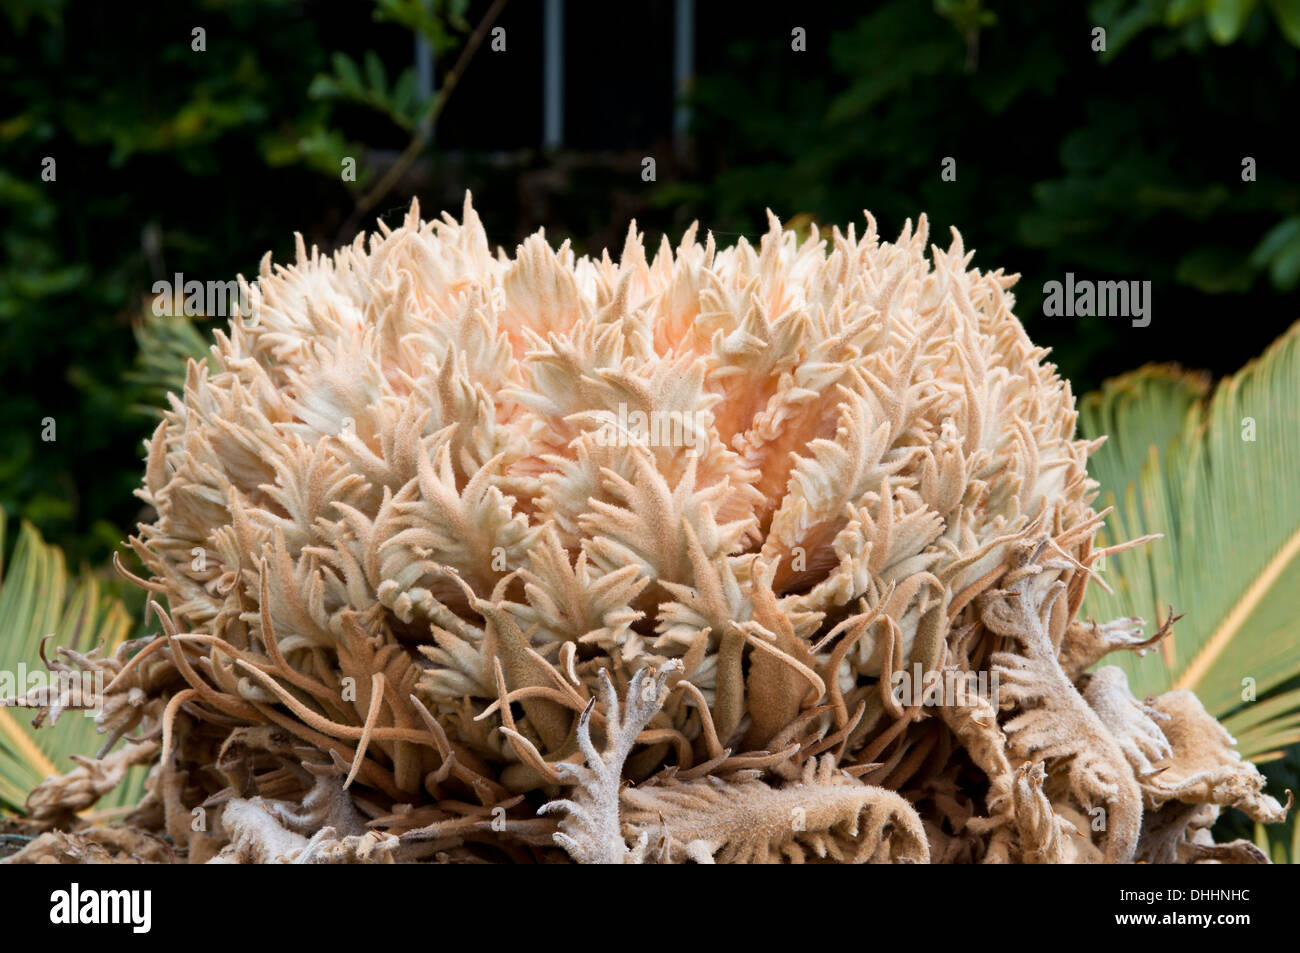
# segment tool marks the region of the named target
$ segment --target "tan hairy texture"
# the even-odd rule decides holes
[[[1045,771],[1041,762],[1032,766],[1027,763],[1017,772],[1012,788],[1013,808],[1020,841],[1021,862],[1028,864],[1054,864],[1066,862],[1069,833],[1078,833],[1073,825],[1059,820],[1042,789]]]
[[[827,861],[839,863],[929,863],[929,847],[920,818],[908,801],[892,791],[866,785],[836,773],[832,764],[808,762],[802,779],[775,787],[756,780],[724,782],[712,778],[684,782],[672,780],[627,790],[624,795],[629,825],[658,847],[655,862],[760,863]]]
[[[156,633],[107,659],[68,656],[65,665],[104,673],[110,684],[100,725],[124,750],[32,792],[35,828],[70,827],[123,763],[150,763],[149,792],[125,825],[168,835],[186,862],[931,861],[1122,862],[1139,857],[1256,859],[1233,847],[1214,855],[1203,815],[1165,814],[1169,802],[1236,804],[1265,818],[1279,815],[1246,765],[1176,697],[1141,705],[1098,662],[1111,651],[1149,648],[1137,619],[1095,625],[1078,620],[1100,523],[1071,391],[1013,315],[1012,276],[976,269],[956,232],[947,250],[929,245],[925,218],[884,242],[874,224],[799,238],[772,217],[763,239],[722,248],[695,228],[650,254],[633,226],[619,256],[585,257],[534,234],[510,254],[492,249],[468,198],[462,216],[424,222],[417,209],[327,257],[299,240],[293,264],[264,263],[248,292],[255,313],[232,317],[148,441],[142,498],[152,513],[132,540]],[[933,676],[1002,679],[998,697],[912,697],[900,684]]]
[[[1169,718],[1157,709],[1136,700],[1129,690],[1127,679],[1122,669],[1115,666],[1104,666],[1089,675],[1082,691],[1083,697],[1116,741],[1138,779],[1149,775],[1172,756],[1172,750],[1160,723]]]
[[[620,812],[620,793],[624,764],[638,736],[662,706],[667,675],[681,668],[678,663],[672,663],[659,673],[648,667],[640,669],[630,683],[622,707],[607,677],[602,680],[601,692],[606,718],[607,747],[603,753],[596,749],[590,731],[591,702],[578,721],[578,742],[587,762],[582,767],[563,762],[556,766],[562,776],[575,780],[578,788],[572,798],[548,802],[538,812],[545,814],[559,813],[564,816],[553,839],[580,863],[638,863],[643,861],[647,842],[643,837],[630,850],[623,839]]]
[[[1000,678],[1004,696],[1021,710],[1004,726],[1012,749],[1020,757],[1049,759],[1067,762],[1071,793],[1087,808],[1103,804],[1107,811],[1106,857],[1109,862],[1128,862],[1136,849],[1142,810],[1137,781],[1117,742],[1062,670],[1047,632],[1047,618],[1055,602],[1063,596],[1064,584],[1058,581],[1042,588],[1044,570],[1062,569],[1069,564],[1046,558],[1041,566],[1034,561],[1043,557],[1044,546],[1019,548],[1008,580],[1015,579],[1014,586],[987,594],[983,612],[985,626],[1015,643],[1020,651],[995,653],[991,661]]]
[[[1228,805],[1240,809],[1254,820],[1264,823],[1276,823],[1284,819],[1291,803],[1289,793],[1286,808],[1262,791],[1266,780],[1254,765],[1243,760],[1233,749],[1234,741],[1227,731],[1209,715],[1194,694],[1187,690],[1171,690],[1154,700],[1152,707],[1163,719],[1162,730],[1168,740],[1170,751],[1167,764],[1143,779],[1143,793],[1152,807],[1159,807],[1172,799],[1188,804]]]

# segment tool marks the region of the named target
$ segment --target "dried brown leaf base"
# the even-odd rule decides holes
[[[1208,833],[1221,807],[1234,807],[1263,823],[1280,822],[1288,809],[1263,792],[1264,777],[1232,750],[1231,740],[1190,693],[1176,690],[1144,704],[1131,697],[1120,669],[1106,666],[1069,680],[1048,634],[1052,612],[1064,589],[1053,575],[1062,568],[1042,544],[1017,546],[1001,585],[979,599],[982,624],[1006,646],[988,657],[1005,687],[1002,712],[976,692],[915,725],[933,729],[918,736],[927,755],[901,791],[862,781],[862,776],[894,777],[889,761],[863,765],[839,760],[848,732],[828,735],[812,727],[830,712],[813,706],[780,738],[796,739],[778,754],[739,762],[722,750],[707,773],[666,768],[637,784],[629,784],[628,762],[661,742],[652,727],[667,698],[683,689],[680,662],[638,669],[620,697],[607,675],[577,718],[574,759],[548,762],[522,732],[505,727],[525,762],[555,775],[557,797],[531,809],[535,799],[509,795],[475,805],[450,799],[423,805],[379,804],[347,786],[348,765],[319,761],[320,752],[279,727],[237,728],[215,749],[197,723],[176,722],[168,760],[154,766],[149,795],[127,825],[91,826],[79,823],[40,834],[6,863],[398,863],[421,862],[762,863],[784,862],[1267,863],[1265,856],[1249,842],[1215,844]],[[112,776],[124,764],[152,756],[157,743],[145,740],[44,784],[34,792],[27,830],[47,829],[93,802],[98,786],[89,779]],[[442,766],[428,778],[430,791],[457,776],[450,748]],[[227,783],[189,809],[205,788],[190,779],[215,772]],[[183,754],[197,750],[214,755],[207,769]],[[189,822],[210,813],[217,819],[211,831]]]

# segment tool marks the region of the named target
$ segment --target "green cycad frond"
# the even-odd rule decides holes
[[[45,672],[39,655],[43,637],[52,634],[47,651],[61,645],[84,653],[100,645],[103,653],[111,653],[131,631],[132,623],[121,601],[102,592],[100,582],[89,574],[70,581],[62,551],[43,541],[35,528],[25,522],[20,529],[11,565],[3,567],[6,520],[0,510],[0,672],[8,676],[0,695],[5,697],[23,666],[27,672]],[[79,711],[65,711],[54,726],[32,727],[30,710],[0,706],[0,812],[21,810],[29,791],[49,775],[67,772],[77,766],[68,757],[74,754],[93,755],[106,739],[96,732],[94,720]],[[119,789],[99,803],[106,808],[138,801],[142,773],[138,768]],[[13,694],[22,694],[27,686],[18,684]]]
[[[1291,819],[1288,824],[1291,829],[1289,838],[1270,838],[1266,827],[1262,824],[1256,823],[1254,827],[1254,842],[1271,860],[1274,864],[1291,864],[1300,859],[1300,824]]]
[[[1099,620],[1136,614],[1156,623],[1166,620],[1169,605],[1185,615],[1159,649],[1164,665],[1131,657],[1120,660],[1138,697],[1177,688],[1192,689],[1237,739],[1242,756],[1266,762],[1300,739],[1300,534],[1300,325],[1296,325],[1238,374],[1221,382],[1210,397],[1202,377],[1160,368],[1147,367],[1110,382],[1082,402],[1080,424],[1085,436],[1111,435],[1089,464],[1107,505],[1114,505],[1101,545],[1159,532],[1165,537],[1110,559],[1102,573],[1115,595],[1091,585],[1083,612]]]
[[[134,328],[138,350],[135,365],[126,376],[136,389],[133,411],[155,416],[168,406],[168,394],[184,394],[188,361],[191,357],[201,363],[207,360],[210,343],[207,332],[196,324],[197,319],[183,315],[159,314],[147,310]]]

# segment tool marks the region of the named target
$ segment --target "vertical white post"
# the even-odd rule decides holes
[[[427,39],[420,35],[415,36],[415,65],[417,77],[417,86],[421,102],[425,104],[431,102],[435,93],[435,73],[434,52]],[[419,132],[427,134],[431,142],[433,136],[433,125],[427,121],[422,121]]]
[[[689,91],[694,69],[695,0],[675,0],[674,23],[674,88],[675,104],[673,118],[673,137],[675,149],[679,157],[685,154],[692,111],[684,98]]]
[[[548,149],[557,149],[563,144],[564,122],[564,0],[545,0],[543,15],[544,19],[543,30],[544,45],[543,56],[543,95],[544,101],[543,146]]]

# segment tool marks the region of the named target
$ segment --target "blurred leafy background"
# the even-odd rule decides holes
[[[176,273],[206,281],[254,273],[262,253],[291,257],[294,231],[330,249],[378,217],[397,218],[415,195],[428,215],[457,207],[469,187],[492,238],[509,247],[540,226],[586,253],[619,247],[631,217],[657,241],[698,219],[726,241],[763,232],[765,207],[792,223],[845,224],[871,208],[886,236],[923,211],[937,242],[956,224],[980,266],[1021,273],[1017,312],[1081,394],[1147,362],[1173,362],[1220,377],[1238,370],[1295,321],[1300,268],[1300,171],[1293,145],[1300,86],[1300,0],[1105,0],[1059,4],[954,0],[812,5],[648,0],[631,11],[595,0],[563,3],[563,142],[542,148],[543,3],[532,0],[395,0],[342,4],[303,0],[199,0],[122,5],[62,0],[0,0],[0,408],[0,505],[14,527],[26,521],[138,619],[139,600],[105,566],[141,514],[133,495],[152,418],[210,332],[204,321],[148,317],[151,285]],[[1143,329],[1113,318],[1043,318],[1041,286],[1065,276],[1152,281],[1152,323]],[[679,97],[672,69],[675,16],[693,11],[693,78]],[[421,88],[417,44],[432,54],[435,95]],[[1268,768],[1293,786],[1300,762],[1292,754]],[[505,50],[481,42],[487,23],[505,29]],[[688,108],[689,125],[674,136],[675,109]],[[641,178],[644,157],[656,158],[656,180]],[[43,419],[55,418],[57,440],[42,440]],[[58,163],[54,182],[40,176],[46,156]],[[792,50],[793,29],[806,30],[806,50]],[[356,160],[356,182],[340,175],[345,158]],[[955,182],[940,177],[945,158],[955,160]],[[203,28],[205,50],[194,50],[194,28]]]

